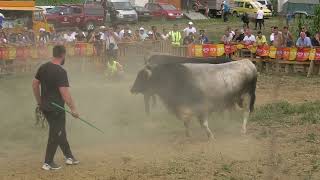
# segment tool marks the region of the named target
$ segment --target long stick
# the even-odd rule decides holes
[[[103,131],[96,127],[92,124],[83,119],[79,117],[76,119],[78,119],[85,123],[91,127],[99,131],[99,132],[104,133]],[[62,107],[59,105],[53,102],[51,102],[51,104],[59,109],[64,111],[72,115],[72,113],[63,107]]]

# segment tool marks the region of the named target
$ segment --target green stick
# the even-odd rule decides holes
[[[83,119],[79,117],[76,119],[78,119],[85,123],[91,127],[97,130],[102,133],[104,133],[104,132],[90,123]],[[51,102],[51,104],[59,109],[64,111],[72,115],[72,113],[63,107],[62,107],[59,105],[53,102]]]

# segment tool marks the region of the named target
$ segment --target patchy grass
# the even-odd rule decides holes
[[[265,124],[270,124],[274,122],[283,123],[295,123],[301,124],[308,123],[315,124],[320,122],[320,101],[301,103],[303,104],[291,104],[287,102],[284,101],[282,102],[275,103],[264,105],[258,108],[257,109],[252,116],[252,121],[254,121]]]

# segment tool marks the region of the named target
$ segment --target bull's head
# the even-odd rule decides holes
[[[132,92],[130,93],[136,94],[140,93],[144,95],[145,111],[148,116],[150,113],[150,98],[152,95],[152,93],[150,91],[150,79],[152,75],[152,71],[150,66],[146,66],[145,68],[140,71],[139,72],[133,85],[130,91]]]
[[[144,94],[148,92],[149,86],[148,88],[149,81],[152,75],[152,71],[150,66],[146,66],[145,68],[140,71],[139,72],[133,85],[130,91],[132,92],[130,93],[136,94],[140,93]]]

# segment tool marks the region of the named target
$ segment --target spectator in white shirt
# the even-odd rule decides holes
[[[193,27],[193,23],[191,22],[189,22],[188,25],[188,27],[183,30],[185,35],[186,36],[187,36],[191,33],[196,34],[196,32],[197,32],[195,27]]]
[[[243,43],[246,45],[250,45],[256,42],[256,39],[254,35],[252,35],[252,33],[250,29],[247,29],[245,34],[246,34],[243,40]]]
[[[124,38],[125,34],[131,34],[132,36],[132,31],[130,29],[128,25],[126,25],[123,30],[122,29],[119,33],[119,38],[122,39]]]
[[[142,26],[139,30],[139,32],[140,40],[144,41],[147,37],[148,39],[148,34],[146,33],[144,28]]]
[[[168,40],[169,36],[170,36],[168,31],[166,31],[168,30],[164,28],[163,31],[162,35],[161,33],[161,38],[164,40]]]
[[[64,33],[64,39],[67,43],[74,42],[76,39],[74,34],[72,33],[70,32],[72,31],[68,31],[65,35]]]
[[[259,25],[259,27],[260,31],[263,23],[264,18],[264,14],[263,7],[259,7],[261,8],[257,11],[256,16],[255,31],[257,28],[258,23]]]

